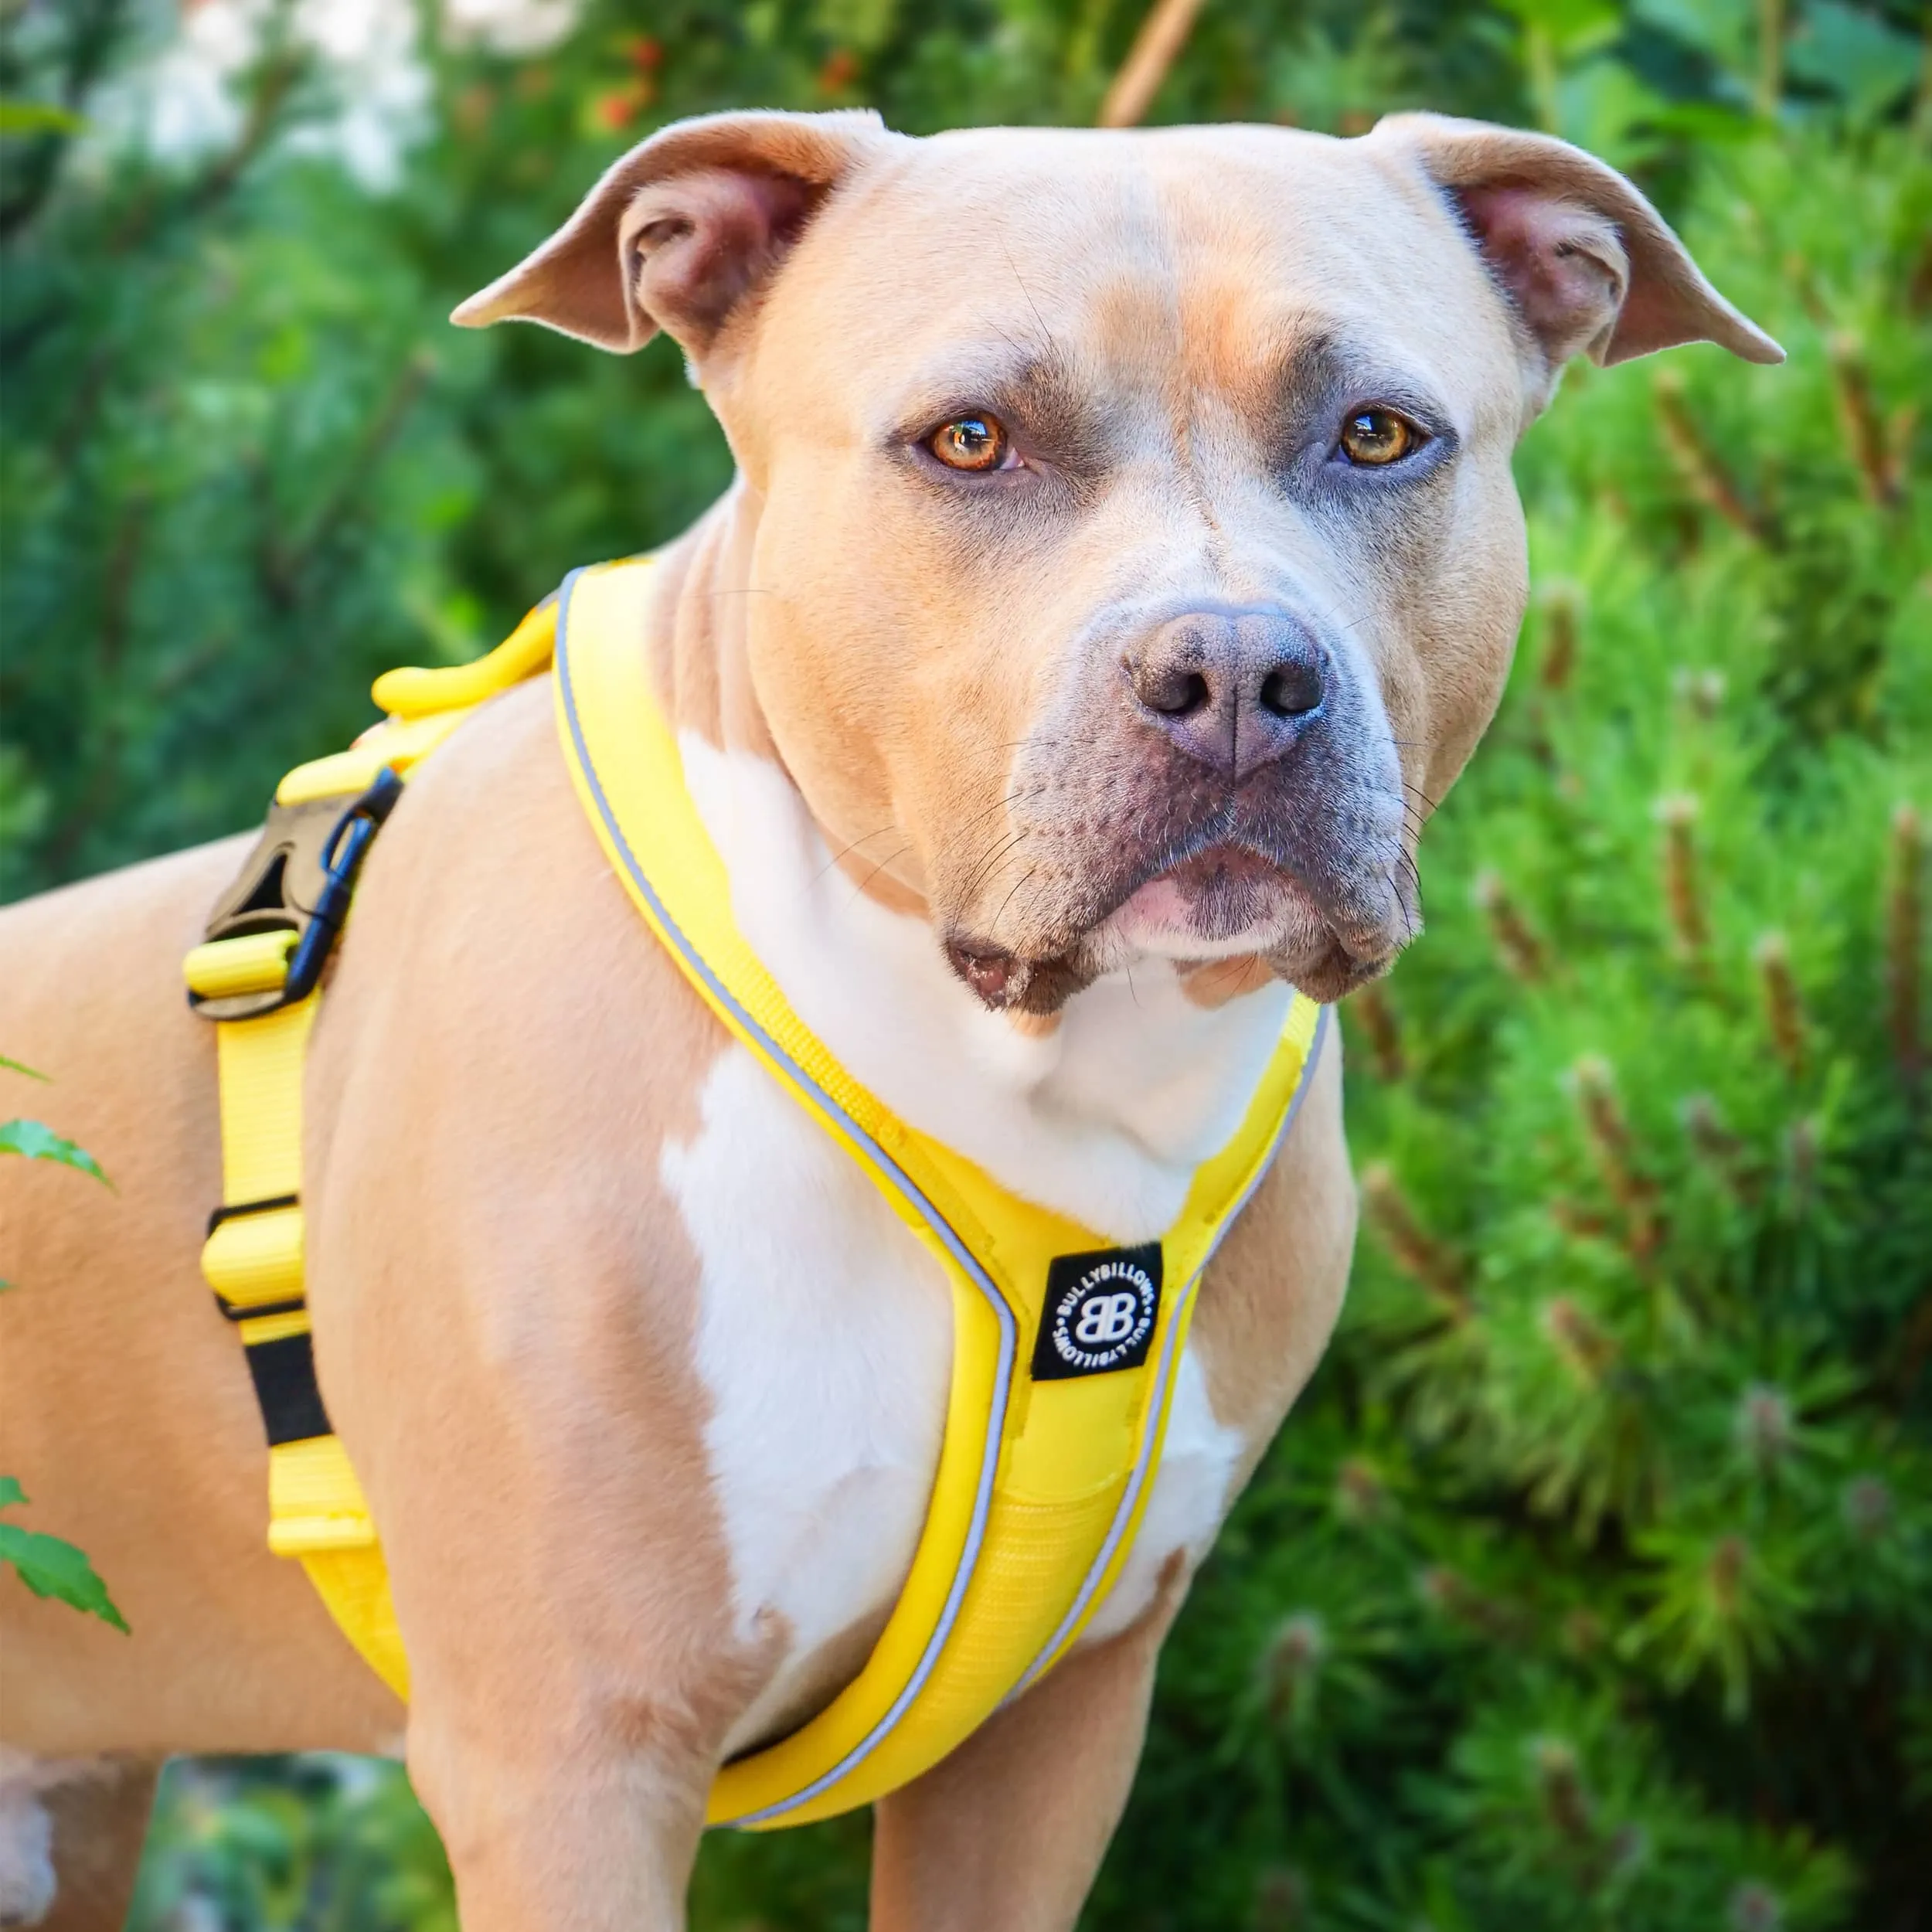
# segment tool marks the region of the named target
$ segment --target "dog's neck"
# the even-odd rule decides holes
[[[863,889],[845,870],[783,765],[753,689],[743,641],[751,512],[736,489],[662,558],[648,641],[661,699],[670,708],[692,798],[730,874],[734,919],[796,1011],[852,1073],[908,1124],[966,1155],[1010,1189],[1122,1243],[1157,1238],[1178,1216],[1196,1167],[1230,1138],[1249,1104],[1284,1019],[1290,990],[1271,980],[1213,1005],[1193,996],[1172,962],[1149,957],[1075,995],[1051,1026],[1025,1026],[988,1010],[954,976],[914,895]]]

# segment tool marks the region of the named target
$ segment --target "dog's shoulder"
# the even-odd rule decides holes
[[[1341,1029],[1330,1025],[1304,1100],[1276,1160],[1209,1266],[1192,1331],[1216,1417],[1243,1436],[1250,1464],[1265,1447],[1319,1360],[1341,1308],[1357,1219],[1356,1195],[1343,1131]]]

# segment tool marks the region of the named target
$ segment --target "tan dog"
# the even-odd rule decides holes
[[[529,318],[621,351],[665,329],[683,346],[739,463],[730,493],[665,554],[646,650],[746,930],[803,1016],[893,1108],[1017,1189],[1125,1242],[1157,1233],[1244,1106],[1293,982],[1329,1000],[1382,970],[1417,927],[1414,839],[1492,715],[1526,598],[1524,539],[1509,454],[1573,352],[1613,361],[1701,338],[1761,362],[1780,352],[1719,297],[1627,182],[1554,140],[1420,116],[1348,142],[1264,128],[893,136],[867,115],[732,116],[672,128],[621,161],[560,233],[457,318]],[[835,1147],[712,1019],[627,903],[567,784],[545,689],[498,699],[422,770],[375,850],[316,1032],[306,1103],[308,1278],[323,1389],[379,1522],[415,1679],[406,1714],[350,1652],[297,1568],[267,1553],[260,1429],[237,1346],[196,1273],[202,1220],[219,1189],[213,1036],[182,1005],[179,964],[243,849],[231,841],[15,907],[0,923],[1,1044],[57,1077],[61,1124],[100,1155],[118,1192],[9,1164],[3,1466],[111,1580],[133,1638],[0,1588],[9,1796],[0,1886],[16,1920],[117,1923],[71,1871],[131,1858],[152,1767],[166,1752],[399,1749],[448,1846],[468,1932],[675,1927],[714,1768],[818,1707],[853,1673],[896,1596],[932,1480],[949,1366],[946,1291],[934,1264]],[[1355,1218],[1332,1048],[1284,1152],[1208,1274],[1147,1523],[1131,1566],[1072,1658],[879,1814],[872,1922],[883,1929],[1070,1927],[1131,1784],[1157,1648],[1215,1529],[1320,1355],[1343,1291]]]

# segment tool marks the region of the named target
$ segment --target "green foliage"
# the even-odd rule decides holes
[[[218,1759],[173,1763],[165,1774],[157,1811],[165,1823],[144,1864],[129,1919],[130,1927],[196,1926],[215,1932],[457,1932],[457,1922],[442,1847],[396,1767],[373,1760],[314,1757],[294,1760]]]
[[[0,1564],[11,1564],[22,1582],[36,1596],[60,1600],[126,1633],[129,1628],[83,1551],[60,1538],[0,1522]],[[0,1152],[55,1162],[82,1172],[111,1186],[99,1164],[87,1151],[35,1121],[18,1118],[0,1121]],[[17,1478],[0,1475],[0,1510],[23,1505],[29,1500]],[[0,1055],[0,1067],[44,1083],[48,1077],[17,1061]],[[13,1284],[0,1281],[0,1291]]]
[[[129,1628],[86,1556],[77,1546],[55,1536],[25,1529],[12,1522],[0,1522],[0,1563],[11,1564],[24,1585],[37,1597],[55,1599],[97,1617],[125,1634]],[[0,1510],[24,1504],[29,1500],[16,1478],[0,1475]]]
[[[56,1134],[41,1123],[20,1117],[0,1122],[0,1154],[15,1154],[28,1158],[50,1160],[90,1175],[111,1189],[113,1185],[92,1155],[74,1142]],[[20,1063],[0,1055],[0,1068],[45,1083],[48,1077]],[[12,1284],[0,1281],[0,1292]]]
[[[83,131],[86,124],[80,117],[51,104],[38,101],[0,100],[0,134],[17,135],[46,133],[73,134]]]
[[[93,1155],[72,1141],[58,1134],[43,1124],[25,1117],[0,1121],[0,1154],[13,1154],[32,1159],[50,1160],[85,1172],[108,1185],[107,1177]]]
[[[1349,1004],[1350,1112],[1367,1223],[1342,1335],[1209,1563],[1164,1662],[1146,1764],[1087,1923],[1110,1932],[1750,1932],[1924,1926],[1920,1813],[1932,1804],[1932,1159],[1926,1134],[1923,846],[1932,729],[1926,460],[1932,186],[1913,9],[1753,0],[1213,0],[1156,103],[1159,120],[1260,117],[1352,133],[1392,108],[1421,105],[1549,127],[1638,173],[1723,287],[1792,349],[1787,368],[1750,370],[1709,349],[1572,378],[1521,457],[1538,594],[1492,737],[1424,842],[1430,930],[1392,981]],[[265,39],[228,146],[163,163],[114,132],[114,86],[153,52],[159,15],[116,0],[0,15],[0,342],[7,433],[0,440],[0,866],[13,893],[253,822],[277,774],[360,728],[374,672],[472,655],[573,565],[662,540],[723,487],[730,459],[668,345],[607,359],[532,329],[456,336],[441,318],[559,220],[618,147],[675,115],[730,106],[876,104],[900,128],[1090,118],[1144,11],[1124,0],[672,0],[648,14],[600,0],[561,43],[526,61],[436,46],[424,134],[392,189],[372,194],[314,148],[344,110],[343,83],[291,32]],[[335,1759],[174,1770],[133,1923],[394,1929],[451,1924],[447,1869],[399,1771]],[[700,1928],[858,1929],[869,1832],[864,1821],[706,1842],[693,1898]]]

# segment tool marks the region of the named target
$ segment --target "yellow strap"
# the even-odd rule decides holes
[[[223,1202],[232,1208],[299,1193],[301,1169],[301,1086],[308,1039],[316,1013],[317,999],[314,996],[259,1018],[217,1024],[216,1035],[223,1133]],[[243,939],[223,943],[240,947],[252,943]]]
[[[407,1697],[407,1662],[390,1598],[386,1570],[364,1495],[340,1440],[333,1434],[274,1445],[269,1451],[269,1546],[277,1554],[298,1559],[338,1623],[372,1668],[399,1696]],[[307,1043],[318,1001],[316,995],[260,1018],[216,1023],[225,1207],[248,1208],[301,1194],[302,1086]],[[363,793],[386,764],[405,774],[451,733],[474,705],[545,668],[550,659],[554,604],[532,611],[505,645],[475,664],[448,670],[399,670],[379,680],[375,696],[390,716],[346,752],[301,766],[284,777],[276,794],[283,804]],[[274,1308],[304,1296],[302,1212],[298,1201],[219,1219],[203,1249],[202,1268],[209,1284],[237,1316],[240,1340],[250,1347],[309,1332],[306,1308],[249,1316],[250,1308]],[[281,931],[206,943],[189,954],[183,968],[190,991],[206,999],[281,988],[297,935]]]
[[[375,689],[389,717],[349,752],[298,768],[277,791],[283,803],[362,790],[384,763],[404,770],[440,743],[475,702],[544,668],[565,625],[556,668],[560,730],[585,808],[639,908],[713,1009],[851,1155],[947,1271],[954,1309],[954,1373],[935,1488],[900,1599],[860,1675],[825,1711],[787,1739],[723,1770],[710,1797],[709,1818],[757,1828],[803,1822],[866,1803],[928,1769],[1066,1650],[1119,1574],[1148,1500],[1200,1267],[1277,1145],[1315,1053],[1320,1010],[1298,996],[1240,1130],[1198,1173],[1182,1215],[1160,1245],[1164,1281],[1159,1317],[1144,1365],[1086,1379],[1033,1383],[1029,1363],[1053,1261],[1111,1247],[1094,1232],[1011,1195],[970,1162],[903,1124],[852,1078],[793,1012],[731,919],[729,881],[684,787],[677,748],[651,696],[641,651],[648,570],[638,562],[577,573],[491,656],[470,667],[387,673]],[[406,1696],[408,1669],[372,1522],[342,1445],[332,1435],[270,1451],[270,1547],[300,1559],[336,1619],[384,1681]],[[231,1204],[299,1193],[301,1070],[314,998],[281,1014],[219,1026],[226,1198]],[[238,1311],[274,1305],[300,1285],[301,1211],[292,1206],[223,1222],[203,1258],[210,1279]],[[242,992],[279,983],[274,947],[233,940],[190,956],[196,989]],[[244,1340],[306,1331],[304,1311],[244,1319]]]
[[[276,792],[277,802],[287,806],[337,795],[352,796],[366,791],[381,768],[386,765],[403,774],[440,744],[461,723],[461,713],[404,720],[390,720],[372,729],[351,750],[300,766],[284,777]]]
[[[643,651],[648,573],[634,563],[576,573],[562,590],[556,679],[560,728],[581,798],[614,867],[641,911],[719,1016],[839,1141],[941,1264],[952,1286],[954,1351],[947,1425],[930,1512],[897,1605],[859,1675],[818,1716],[781,1743],[724,1768],[710,1796],[710,1820],[757,1828],[832,1815],[897,1788],[940,1760],[1019,1685],[1052,1665],[1098,1606],[1127,1557],[1151,1486],[1199,1267],[1275,1147],[1310,1056],[1319,1009],[1298,997],[1243,1123],[1223,1152],[1200,1168],[1181,1216],[1162,1243],[1165,1287],[1145,1365],[1085,1379],[1031,1381],[1030,1359],[1053,1261],[1111,1247],[1097,1233],[1012,1194],[971,1162],[900,1121],[852,1076],[794,1012],[732,918],[730,880],[685,787],[677,746],[651,693]]]
[[[184,977],[189,991],[200,998],[213,999],[277,989],[284,983],[290,956],[299,937],[294,931],[284,930],[203,944],[189,953],[184,962]]]
[[[400,719],[413,719],[431,714],[464,712],[489,697],[549,668],[556,634],[556,603],[554,597],[546,600],[525,616],[509,638],[481,660],[459,666],[437,668],[405,668],[393,670],[376,679],[372,696],[380,708]]]
[[[223,1220],[211,1231],[202,1251],[202,1269],[210,1287],[235,1310],[246,1310],[300,1298],[304,1293],[302,1213],[299,1204],[292,1204]]]

